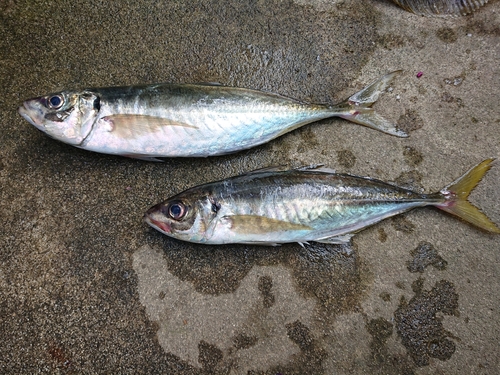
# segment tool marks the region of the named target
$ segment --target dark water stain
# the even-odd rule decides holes
[[[267,266],[280,264],[290,269],[300,293],[307,297],[314,297],[327,316],[332,317],[339,313],[352,310],[360,300],[362,293],[362,263],[358,257],[355,245],[331,245],[312,243],[303,248],[296,244],[287,244],[276,247],[248,246],[242,245],[212,246],[184,243],[157,234],[151,229],[152,236],[163,243],[164,255],[169,271],[181,280],[188,282],[200,293],[214,295],[234,292],[239,286],[241,281],[254,265]],[[263,297],[263,307],[271,306],[274,300],[271,278],[265,276],[259,279],[259,289]]]
[[[258,289],[261,293],[263,298],[263,305],[265,308],[269,308],[273,306],[275,301],[275,297],[271,291],[272,289],[272,278],[269,276],[263,276],[259,278],[258,285]]]
[[[207,246],[195,244],[185,243],[152,233],[163,244],[165,260],[167,261],[169,271],[181,280],[191,283],[196,291],[204,294],[215,295],[234,292],[239,286],[241,281],[255,264],[274,264],[279,263],[284,254],[281,249],[273,249],[270,253],[266,255],[265,248],[246,246]]]
[[[306,126],[306,127],[299,129],[299,135],[301,138],[303,143],[309,147],[312,147],[320,145],[316,135],[316,134],[311,127]]]
[[[415,369],[416,371],[415,365],[412,360],[408,355],[404,354],[390,354],[390,355],[382,357],[383,362],[377,362],[373,360],[369,365],[371,369],[370,375],[416,375]]]
[[[298,142],[297,153],[304,153],[308,152],[312,148],[318,147],[319,143],[315,132],[310,125],[301,128],[295,131],[300,138],[302,140]],[[315,125],[310,124],[313,126]]]
[[[317,243],[312,243],[302,250],[298,254],[290,259],[290,263],[297,285],[304,296],[316,298],[319,310],[324,317],[325,321],[330,321],[338,314],[355,310],[359,303],[366,285],[370,283],[370,275],[358,254],[356,244],[336,245],[329,245]]]
[[[395,285],[398,289],[405,290],[406,288],[404,282],[399,281],[395,283]]]
[[[255,345],[258,341],[258,337],[256,336],[249,336],[243,333],[238,333],[233,339],[234,348],[237,350],[242,349],[247,349]]]
[[[413,232],[415,228],[415,224],[414,224],[408,219],[403,215],[398,215],[400,216],[396,216],[391,219],[391,223],[393,227],[396,231],[398,231],[406,233],[411,233]]]
[[[463,101],[461,98],[455,97],[450,94],[450,93],[445,91],[445,92],[442,93],[441,98],[440,98],[442,102],[447,103],[456,104],[459,108],[464,106]]]
[[[378,237],[380,242],[383,243],[387,241],[387,234],[383,228],[378,228],[377,233],[378,233]]]
[[[408,302],[402,297],[400,304],[394,315],[396,329],[402,343],[413,360],[416,366],[420,367],[429,365],[430,358],[436,358],[443,361],[450,359],[455,351],[455,343],[448,338],[452,335],[444,329],[441,317],[436,314],[453,315],[458,315],[458,296],[452,283],[445,280],[438,281],[430,291],[423,290],[423,279],[419,278],[412,285],[415,296]]]
[[[412,261],[408,261],[406,262],[408,270],[411,272],[418,272],[423,273],[426,267],[431,265],[437,269],[442,270],[446,269],[447,263],[440,255],[438,255],[437,251],[431,243],[425,242],[420,242],[416,248],[409,253],[414,257]]]
[[[416,190],[420,188],[421,187],[421,183],[422,177],[421,173],[416,170],[409,170],[411,171],[401,172],[401,173],[395,180],[395,182],[398,186],[410,189]]]
[[[223,352],[218,348],[214,345],[208,343],[202,340],[198,345],[199,355],[198,359],[203,368],[205,374],[216,374],[220,373],[220,369],[217,368],[219,363],[221,363],[223,356]]]
[[[444,27],[439,29],[436,31],[436,36],[442,41],[446,43],[453,43],[457,41],[458,37],[456,32],[452,29],[448,27]]]
[[[372,341],[370,343],[371,359],[377,363],[383,363],[388,355],[388,352],[386,344],[387,341],[393,332],[393,325],[389,322],[382,318],[372,319],[366,324],[366,328],[368,332],[372,337]]]
[[[496,20],[495,14],[490,15],[486,15],[485,19],[480,19],[472,17],[466,19],[467,25],[464,34],[469,34],[494,37],[500,37],[500,26]]]
[[[418,93],[420,96],[425,96],[427,93],[428,92],[426,88],[422,85],[418,85],[417,87]]]
[[[288,324],[286,324],[287,334],[290,340],[294,342],[300,349],[300,353],[293,356],[293,360],[290,364],[274,366],[263,372],[250,371],[247,375],[264,375],[290,374],[294,375],[311,374],[324,374],[323,363],[327,356],[325,350],[318,346],[317,340],[313,336],[309,328],[298,320]]]
[[[416,130],[421,129],[424,125],[423,121],[415,110],[407,109],[404,115],[401,115],[397,122],[398,128],[404,131],[408,134]]]
[[[349,168],[355,167],[354,166],[356,162],[356,157],[352,151],[348,150],[339,150],[338,152],[337,150],[337,155],[338,163],[343,167],[346,169],[351,169]]]
[[[395,34],[389,34],[391,33],[387,34],[380,35],[378,39],[377,38],[377,43],[387,50],[393,50],[391,49],[401,48],[405,46],[405,40],[401,35]]]
[[[309,328],[299,321],[298,320],[292,323],[286,324],[287,334],[290,339],[299,346],[302,351],[310,350],[313,345],[313,339],[311,334]]]
[[[391,296],[390,294],[386,292],[383,292],[379,294],[379,297],[385,302],[390,302],[391,300]]]
[[[370,356],[368,361],[368,365],[371,370],[370,374],[377,375],[415,375],[415,366],[412,361],[407,355],[390,353],[387,346],[388,339],[392,336],[394,329],[393,324],[383,318],[377,318],[367,321],[365,326],[368,332],[372,337],[369,345],[370,347]]]
[[[423,156],[421,152],[410,146],[405,146],[403,152],[404,158],[406,163],[411,166],[414,167],[420,164],[423,160]]]

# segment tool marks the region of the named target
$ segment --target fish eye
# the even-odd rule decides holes
[[[183,218],[185,216],[186,212],[186,207],[183,203],[179,202],[174,202],[169,205],[168,210],[168,214],[171,218],[175,220],[179,220]]]
[[[58,95],[54,95],[48,98],[47,103],[48,103],[48,107],[52,109],[57,109],[61,108],[64,103],[64,99],[62,95],[56,94]]]

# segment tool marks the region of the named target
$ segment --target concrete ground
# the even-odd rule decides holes
[[[152,205],[188,187],[270,165],[296,166],[321,163],[342,172],[366,175],[429,192],[439,190],[482,159],[500,156],[500,2],[494,0],[470,17],[432,20],[407,13],[386,0],[225,1],[126,1],[116,2],[82,1],[3,0],[0,9],[0,247],[0,373],[311,374],[497,374],[500,367],[500,237],[485,233],[435,209],[419,209],[360,232],[348,247],[313,244],[306,247],[200,246],[169,239],[142,222],[143,213]],[[21,118],[16,111],[24,99],[67,88],[161,82],[214,82],[271,91],[306,101],[333,102],[345,98],[384,73],[404,69],[376,107],[411,134],[404,140],[337,119],[312,124],[260,147],[228,156],[205,159],[174,159],[153,163],[86,152],[50,139]],[[470,198],[494,221],[500,224],[500,165],[498,161]]]

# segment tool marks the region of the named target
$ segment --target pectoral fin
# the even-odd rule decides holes
[[[230,225],[231,230],[240,234],[264,234],[272,232],[297,231],[302,230],[312,230],[312,228],[306,225],[293,223],[285,221],[254,215],[236,215],[232,216],[223,217]]]
[[[100,119],[108,128],[108,130],[123,138],[135,138],[135,137],[156,132],[162,127],[169,126],[179,126],[181,127],[197,129],[198,127],[184,123],[166,118],[146,115],[124,114],[119,115],[114,115],[106,116]]]

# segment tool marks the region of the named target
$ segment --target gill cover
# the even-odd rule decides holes
[[[95,119],[100,108],[99,97],[93,93],[89,92],[76,93],[67,91],[27,100],[24,102],[23,106],[19,108],[19,114],[36,127],[51,137],[58,140],[78,147],[88,135],[92,129]]]

